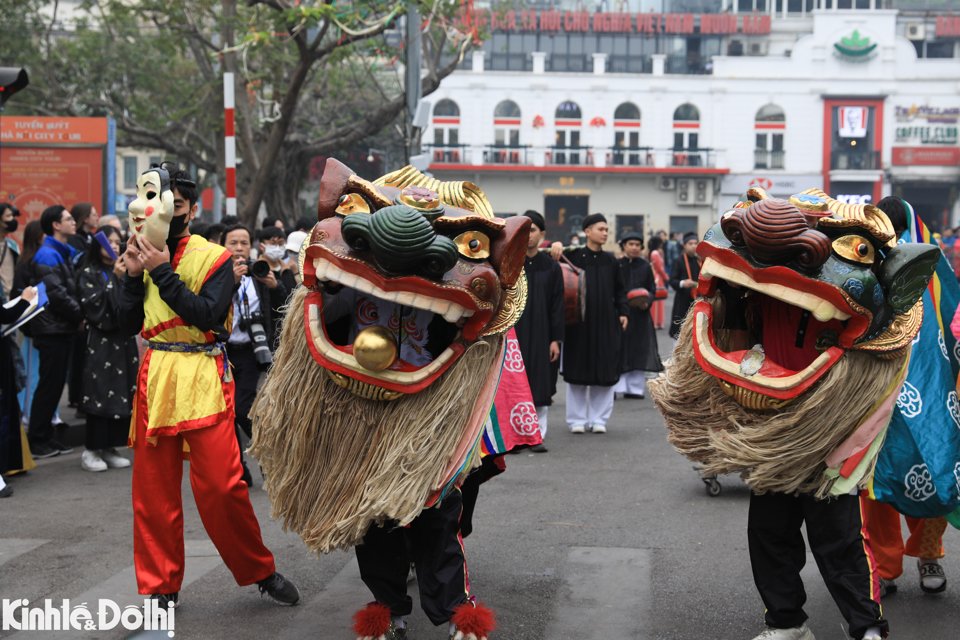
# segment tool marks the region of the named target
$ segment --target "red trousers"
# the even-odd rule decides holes
[[[233,419],[217,425],[186,431],[174,436],[159,436],[156,446],[147,445],[145,421],[138,421],[133,469],[132,492],[134,515],[134,556],[139,594],[167,594],[179,591],[183,582],[185,559],[183,533],[183,515],[181,489],[183,469],[183,440],[188,443],[190,450],[190,481],[200,516],[207,533],[240,586],[250,585],[271,575],[275,570],[273,555],[263,544],[258,521],[251,504],[246,485],[240,481],[242,470]]]
[[[910,531],[910,536],[905,547],[901,532],[900,514],[890,505],[872,500],[864,500],[864,515],[869,538],[869,544],[877,563],[880,576],[886,580],[893,580],[903,574],[903,555],[921,558],[942,558],[945,554],[942,544],[942,537],[948,523],[944,518],[920,519],[904,516]]]

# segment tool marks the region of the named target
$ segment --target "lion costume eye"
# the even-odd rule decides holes
[[[875,251],[873,245],[867,240],[861,236],[857,235],[847,235],[834,240],[832,244],[833,250],[841,257],[848,260],[865,264],[873,264],[875,261]]]
[[[366,200],[358,193],[343,194],[339,200],[336,214],[343,215],[347,215],[359,212],[366,213],[370,213],[370,206]]]
[[[460,254],[468,258],[477,259],[487,259],[490,255],[490,241],[487,235],[478,231],[467,231],[457,236],[454,240]]]

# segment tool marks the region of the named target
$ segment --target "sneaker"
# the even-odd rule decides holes
[[[576,424],[570,427],[570,432],[574,434],[582,434],[586,432],[586,427],[582,424]]]
[[[277,603],[281,605],[288,606],[296,604],[300,597],[298,588],[291,582],[286,579],[277,572],[275,572],[267,578],[256,583],[262,596],[265,593]]]
[[[816,640],[813,634],[804,623],[799,626],[787,629],[779,629],[768,626],[760,635],[756,636],[753,640]]]
[[[120,455],[114,447],[110,449],[106,449],[101,452],[101,459],[111,468],[126,468],[131,466],[130,460]]]
[[[60,417],[59,413],[56,413],[51,419],[51,424],[54,426],[60,426],[65,424],[61,417]]]
[[[918,559],[917,563],[920,577],[920,586],[922,591],[926,594],[938,594],[944,592],[947,586],[947,581],[944,570],[937,559]]]
[[[171,594],[154,594],[150,596],[150,599],[156,601],[159,609],[168,610],[169,606],[168,602],[173,602],[173,608],[175,609],[179,607],[179,591]]]
[[[100,472],[108,470],[108,464],[101,457],[97,451],[89,450],[84,450],[81,456],[81,465],[82,469],[93,472]]]
[[[539,444],[530,448],[531,453],[532,452],[539,453],[544,453],[548,452],[548,450],[544,444]]]
[[[604,434],[607,432],[605,425],[601,424],[592,424],[591,427],[591,433]]]
[[[74,452],[73,448],[60,442],[56,440],[51,440],[49,444],[61,454],[64,455]]]
[[[44,459],[53,457],[59,455],[60,451],[45,443],[30,443],[30,448],[31,454],[34,459]]]
[[[5,498],[9,497],[13,495],[14,491],[13,487],[7,484],[0,490],[0,498]]]
[[[407,636],[407,627],[399,628],[395,627],[394,623],[391,621],[390,629],[385,636],[384,636],[386,640],[406,640]]]
[[[879,590],[881,598],[896,593],[898,589],[897,585],[893,579],[887,580],[879,577],[880,590]]]

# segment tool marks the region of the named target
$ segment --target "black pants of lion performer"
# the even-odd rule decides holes
[[[811,549],[821,574],[842,615],[848,622],[850,636],[859,640],[870,626],[888,631],[888,622],[883,619],[879,601],[879,575],[868,544],[860,496],[846,495],[829,500],[817,500],[807,495],[792,496],[780,493],[769,493],[762,495],[751,494],[748,524],[749,550],[755,583],[767,610],[765,616],[766,624],[776,628],[791,628],[802,624],[808,617],[803,610],[806,595],[800,573],[806,562],[806,551],[800,528],[805,521]]]
[[[439,505],[425,510],[406,528],[396,528],[395,523],[387,523],[384,527],[371,526],[356,552],[361,577],[378,602],[389,607],[393,616],[406,616],[412,612],[412,600],[407,594],[407,578],[411,561],[415,564],[422,608],[433,624],[440,625],[450,620],[455,607],[467,601],[469,594],[469,584],[459,526],[459,520],[462,509],[462,497],[458,489],[451,492]]]

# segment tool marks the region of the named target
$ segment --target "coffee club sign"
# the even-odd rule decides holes
[[[531,32],[540,33],[586,33],[695,34],[733,34],[737,33],[762,35],[769,34],[771,29],[770,15],[699,14],[685,13],[626,13],[522,9],[518,10],[481,9],[461,12],[461,21],[465,29],[487,30],[497,33]]]
[[[960,119],[960,108],[954,107],[932,107],[924,105],[919,106],[914,104],[908,107],[895,105],[895,118],[898,123],[895,133],[897,143],[910,143],[924,145],[958,145],[958,119]]]

